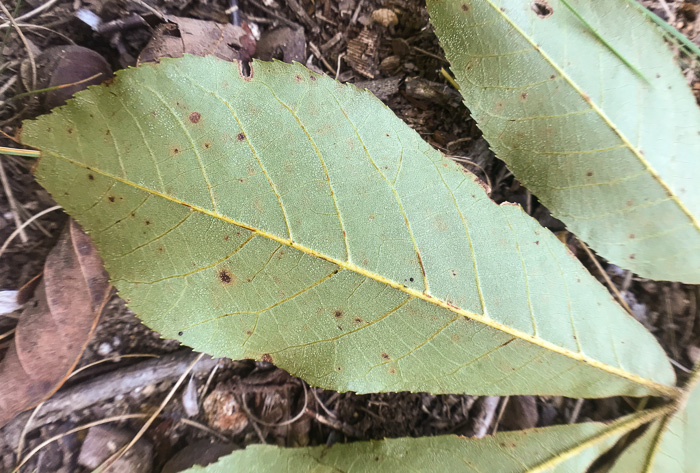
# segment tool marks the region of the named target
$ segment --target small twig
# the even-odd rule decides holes
[[[94,366],[107,362],[112,361],[119,361],[124,358],[140,358],[144,357],[153,358],[159,358],[159,355],[151,354],[126,354],[124,355],[118,355],[107,358],[101,359],[92,363],[85,365],[80,368],[73,371],[68,378],[69,379],[73,377],[79,373]]]
[[[265,437],[260,427],[256,421],[256,419],[248,408],[241,395],[239,399],[239,404],[252,425],[259,439],[262,444],[267,444]]]
[[[3,163],[0,161],[0,180],[1,182],[10,207],[12,211],[12,215],[19,235],[22,243],[26,243],[28,241],[28,237],[24,229],[25,227],[20,218],[19,209],[17,203],[14,198],[13,193],[5,172]],[[2,250],[0,250],[0,255],[2,254]]]
[[[49,1],[41,5],[33,10],[22,15],[14,19],[15,22],[26,20],[32,18],[45,10],[46,10],[59,1],[57,0],[49,0]],[[0,24],[0,28],[5,28],[11,25],[11,21],[10,21]]]
[[[182,374],[168,394],[153,414],[148,419],[137,433],[127,445],[114,454],[103,463],[103,464],[97,468],[104,471],[121,458],[130,448],[134,446],[170,401],[195,365],[204,357],[205,353],[200,353],[190,364],[186,370]]]
[[[256,7],[279,20],[282,22],[295,29],[301,28],[301,25],[298,24],[277,13],[273,10],[265,6],[256,0],[247,0]]]
[[[292,418],[282,422],[276,423],[269,423],[261,420],[254,416],[247,406],[245,398],[245,391],[241,395],[242,404],[250,418],[250,419],[259,424],[269,427],[279,427],[288,425],[293,423],[300,419],[305,413],[306,408],[308,404],[308,397],[306,385],[302,381],[302,386],[304,389],[304,404],[302,408],[298,414]]]
[[[95,426],[106,424],[106,423],[117,422],[125,420],[147,417],[147,414],[129,414],[125,415],[110,417],[82,425],[52,437],[41,443],[28,453],[17,465],[12,471],[11,473],[18,473],[21,467],[31,458],[42,449],[49,444],[66,436]]]
[[[350,25],[354,25],[357,21],[360,12],[364,4],[365,0],[360,0],[352,16],[350,21]]]
[[[341,69],[341,62],[344,56],[345,56],[345,52],[342,53],[338,55],[336,72],[335,75],[335,80],[339,80],[338,79]]]
[[[316,56],[324,65],[335,77],[336,71],[333,67],[325,58],[317,46],[313,42],[309,41],[309,48],[315,57]]]
[[[230,442],[231,439],[219,432],[205,425],[187,418],[180,418],[179,421],[185,424],[192,426],[210,434],[217,437],[225,442]]]
[[[326,418],[326,417],[314,411],[307,407],[304,412],[316,420],[316,421],[333,429],[341,432],[348,437],[355,438],[360,438],[361,434],[353,427],[345,423],[335,419]]]
[[[449,63],[444,57],[442,57],[430,52],[418,47],[414,46],[411,46],[413,50],[427,56],[432,57],[440,61],[446,63],[450,64]]]
[[[577,399],[576,403],[568,420],[568,424],[573,424],[577,421],[583,404],[585,400],[582,398],[578,398],[580,399]]]
[[[629,314],[633,316],[633,312],[627,303],[622,295],[612,281],[598,260],[593,253],[583,241],[578,240],[580,246],[584,249],[588,256],[592,261],[604,279],[606,284],[614,294],[620,303]]]
[[[24,449],[25,438],[30,429],[30,426],[33,420],[40,410],[44,405],[45,401],[41,401],[32,411],[20,434],[19,439],[16,450],[16,455],[18,459],[21,458],[21,454]]]
[[[498,427],[507,406],[509,402],[510,396],[505,396],[501,404],[497,417],[496,417],[492,431],[492,435],[494,435],[498,433]]]
[[[331,417],[335,419],[337,418],[337,416],[325,406],[325,405],[320,399],[316,390],[317,389],[312,389],[312,393],[318,405]]]
[[[18,25],[15,20],[7,9],[1,1],[0,4],[0,8],[3,12],[8,18],[13,26],[25,47],[27,51],[29,61],[31,65],[32,71],[32,89],[36,88],[37,78],[37,71],[35,59],[33,52],[29,43]]]
[[[0,257],[3,255],[6,249],[9,245],[20,232],[35,220],[40,217],[48,213],[62,208],[61,206],[57,205],[40,212],[36,214],[29,219],[24,222],[21,227],[12,232],[6,240],[0,249]]]

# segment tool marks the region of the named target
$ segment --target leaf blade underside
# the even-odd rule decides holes
[[[450,435],[432,437],[389,439],[376,441],[303,448],[282,448],[271,446],[250,446],[222,458],[215,464],[190,468],[186,473],[216,473],[238,471],[292,472],[297,471],[332,472],[426,472],[443,471],[473,473],[495,472],[504,473],[585,473],[595,459],[604,453],[624,435],[651,418],[658,417],[658,412],[649,411],[636,414],[607,425],[602,423],[586,423],[501,433],[480,439],[459,437]]]
[[[643,473],[700,473],[700,451],[698,447],[700,443],[700,365],[697,365],[682,397],[679,401],[676,409],[650,425],[646,432],[624,451],[611,470],[611,473],[624,473],[632,471]]]
[[[659,30],[634,7],[625,2],[549,1],[549,16],[537,11],[530,0],[429,0],[428,6],[436,31],[468,107],[498,157],[506,162],[517,178],[541,200],[554,215],[607,260],[649,278],[700,283],[700,193],[693,183],[700,174],[696,157],[700,155],[700,111]],[[625,27],[620,27],[619,18],[625,18]]]
[[[236,64],[190,56],[121,72],[109,87],[90,88],[58,111],[24,125],[22,142],[43,150],[36,177],[92,235],[119,292],[150,328],[215,356],[263,358],[316,385],[336,390],[462,392],[488,394],[549,392],[581,396],[673,394],[673,372],[660,347],[645,329],[620,309],[561,243],[516,206],[493,204],[473,176],[432,149],[371,95],[294,65],[255,62],[250,80],[239,75]]]

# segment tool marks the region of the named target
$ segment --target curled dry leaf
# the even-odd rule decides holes
[[[76,364],[93,332],[103,308],[110,294],[110,286],[102,261],[90,239],[72,219],[63,235],[48,257],[44,267],[43,279],[36,288],[35,297],[22,314],[16,330],[15,338],[0,365],[0,426],[5,424],[18,413],[35,405],[50,396],[65,380]]]

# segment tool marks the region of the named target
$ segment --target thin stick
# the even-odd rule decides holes
[[[48,213],[62,208],[60,205],[56,205],[40,212],[36,214],[22,224],[22,227],[17,229],[9,236],[0,249],[0,258],[4,253],[4,252],[9,245],[19,233],[21,230],[30,224],[35,220],[40,217]]]
[[[170,401],[195,365],[201,360],[205,353],[200,353],[195,360],[192,361],[188,367],[183,373],[157,409],[144,424],[138,432],[126,446],[121,449],[109,458],[100,466],[95,470],[105,471],[124,455],[144,434],[146,431]]]
[[[187,425],[189,425],[199,429],[212,435],[217,437],[225,442],[230,442],[231,439],[219,432],[205,425],[195,421],[185,418],[181,418],[179,421]]]
[[[505,396],[503,400],[499,411],[493,426],[492,435],[496,435],[498,432],[498,427],[507,406],[509,402],[510,396]]]
[[[578,240],[580,246],[584,249],[588,256],[593,262],[600,273],[604,279],[607,285],[614,294],[620,303],[629,314],[634,315],[631,309],[600,263],[592,252],[582,240]]]
[[[23,97],[36,94],[42,93],[74,86],[90,81],[98,77],[104,73],[100,72],[89,77],[72,83],[62,84],[46,88],[33,90],[21,93],[14,96],[7,100],[6,103],[8,103]]]
[[[127,354],[125,355],[118,355],[93,362],[73,371],[68,378],[69,379],[82,371],[92,367],[106,362],[113,361],[118,361],[123,358],[140,358],[144,357],[159,358],[159,355],[151,354]]]
[[[308,403],[308,398],[307,389],[305,383],[301,383],[304,389],[304,404],[302,408],[298,414],[292,418],[282,422],[276,423],[269,423],[261,420],[256,417],[251,413],[247,407],[245,399],[245,393],[242,393],[241,397],[243,405],[248,413],[252,420],[262,425],[270,427],[279,427],[288,425],[293,423],[300,419],[305,413]]]
[[[20,434],[17,446],[16,453],[18,459],[21,458],[22,451],[24,450],[24,445],[26,434],[29,432],[31,424],[33,420],[44,405],[46,401],[43,401],[35,407],[32,412],[24,426]]]
[[[17,465],[10,473],[18,473],[20,468],[39,451],[47,445],[68,435],[96,426],[119,421],[147,417],[147,414],[129,414],[125,415],[110,417],[82,425],[47,439],[32,450]]]
[[[32,69],[32,88],[36,88],[37,77],[37,73],[35,59],[29,43],[18,25],[13,17],[1,1],[0,3],[0,8],[3,12],[8,18],[18,34],[27,51],[30,62]]]
[[[582,398],[577,399],[577,400],[573,410],[568,420],[568,424],[575,424],[579,416],[584,400],[583,398]]]
[[[15,200],[2,162],[0,162],[0,179],[13,215],[13,219],[17,228],[18,233],[22,242],[25,243],[28,241],[28,237],[24,229],[25,227],[20,219],[19,208]]]
[[[49,0],[49,1],[41,5],[35,9],[14,19],[15,22],[26,20],[33,17],[54,5],[59,0]],[[5,28],[12,24],[10,21],[0,24],[0,28]]]

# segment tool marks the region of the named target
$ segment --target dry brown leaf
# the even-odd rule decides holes
[[[188,18],[167,16],[167,22],[158,26],[151,40],[138,57],[138,63],[152,62],[162,57],[169,57],[174,58],[181,57],[185,54],[192,54],[198,56],[214,55],[228,61],[242,60],[240,61],[249,61],[256,49],[256,42],[247,24],[238,26]]]
[[[60,239],[49,255],[44,267],[43,278],[36,287],[34,302],[30,301],[20,318],[13,341],[0,365],[0,427],[16,415],[47,398],[60,387],[77,363],[95,328],[101,312],[111,293],[107,274],[91,240],[72,219]]]

